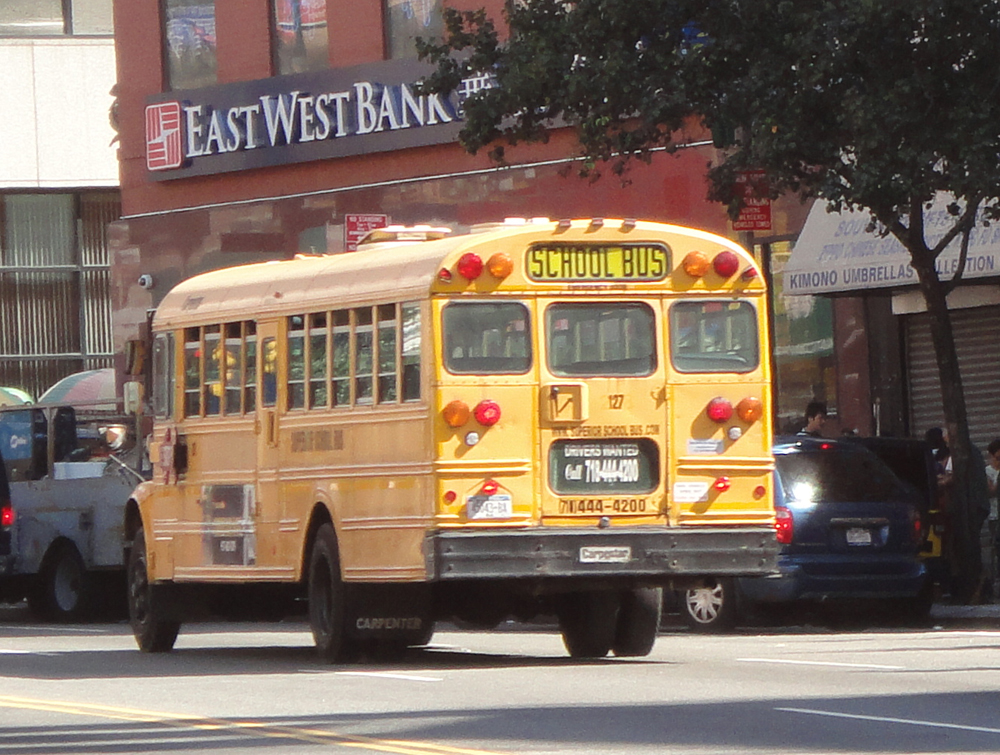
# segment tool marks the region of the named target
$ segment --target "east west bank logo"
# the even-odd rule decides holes
[[[168,171],[191,166],[202,158],[256,150],[263,152],[278,148],[336,140],[343,142],[343,138],[437,126],[461,120],[461,104],[469,95],[493,85],[488,76],[465,81],[457,94],[456,103],[437,95],[417,95],[410,84],[384,85],[364,81],[354,83],[350,89],[313,95],[299,91],[261,95],[255,100],[230,106],[174,100],[146,106],[146,165],[150,172]]]

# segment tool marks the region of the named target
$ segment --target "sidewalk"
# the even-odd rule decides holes
[[[972,627],[985,629],[1000,630],[1000,603],[992,602],[976,605],[953,605],[945,603],[937,603],[932,607],[930,618],[933,623],[948,626]]]

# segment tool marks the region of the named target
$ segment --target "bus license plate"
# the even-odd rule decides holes
[[[491,496],[481,495],[467,497],[467,518],[472,519],[494,519],[509,518],[513,515],[511,494],[496,494]]]
[[[582,546],[579,552],[579,559],[581,563],[628,563],[631,559],[631,548],[627,546]]]
[[[869,529],[858,527],[853,527],[846,530],[846,540],[849,545],[871,545],[872,541],[871,533]]]

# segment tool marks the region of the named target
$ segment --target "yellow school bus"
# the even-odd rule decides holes
[[[141,650],[170,651],[183,621],[208,612],[240,618],[307,611],[319,654],[329,661],[428,642],[436,620],[451,619],[486,627],[511,617],[556,616],[569,654],[579,657],[646,655],[656,639],[663,586],[686,587],[722,575],[759,575],[774,572],[777,554],[772,497],[771,396],[765,283],[752,256],[726,238],[689,228],[627,219],[533,220],[489,224],[461,236],[431,227],[389,227],[372,233],[356,252],[254,264],[201,274],[176,286],[163,300],[152,321],[152,480],[137,487],[125,516],[131,624]]]

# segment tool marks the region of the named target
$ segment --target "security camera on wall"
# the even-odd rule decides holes
[[[138,281],[138,285],[142,288],[146,290],[152,289],[154,284],[152,276],[148,274],[144,274],[139,276]]]

